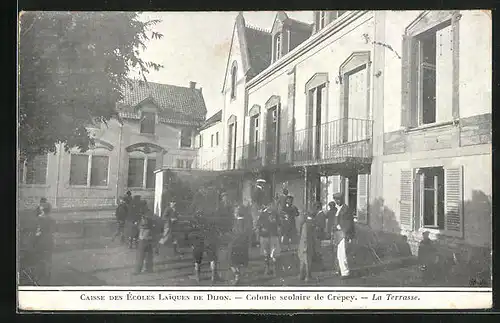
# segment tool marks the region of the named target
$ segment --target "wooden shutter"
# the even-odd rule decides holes
[[[368,217],[369,195],[369,180],[370,174],[358,174],[357,191],[357,218],[359,223],[368,224]]]
[[[402,81],[401,90],[401,127],[409,127],[411,123],[411,108],[410,99],[411,91],[411,80],[410,76],[411,70],[411,51],[412,41],[410,36],[403,35],[402,48],[402,68],[401,83]]]
[[[413,170],[409,169],[404,169],[406,170],[401,170],[400,187],[400,225],[402,229],[408,230],[412,230],[413,212]]]
[[[453,62],[452,39],[452,27],[451,25],[439,30],[436,34],[436,122],[444,122],[452,120],[453,74]]]
[[[463,171],[462,167],[457,167],[455,168],[449,168],[445,169],[444,179],[445,185],[444,210],[445,208],[445,230],[447,234],[459,237],[463,237]]]
[[[243,152],[240,152],[239,156],[237,156],[238,152],[237,141],[237,121],[235,121],[234,124],[234,128],[233,147],[233,154],[232,152],[233,160],[230,162],[235,166],[233,166],[234,168],[238,167],[238,160],[242,158],[243,156],[240,154]]]

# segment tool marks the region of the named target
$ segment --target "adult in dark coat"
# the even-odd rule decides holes
[[[282,233],[281,242],[288,250],[290,245],[296,241],[296,229],[297,231],[296,223],[296,219],[299,215],[299,212],[297,208],[293,203],[293,196],[286,196],[285,203],[281,209],[282,225]]]
[[[123,244],[125,241],[124,230],[125,226],[125,222],[127,218],[128,214],[128,206],[125,200],[125,198],[121,198],[115,212],[115,216],[117,223],[117,230],[113,237],[112,236],[112,241],[113,241],[118,237],[120,237],[120,242]]]
[[[349,208],[344,202],[344,196],[340,193],[336,193],[334,196],[334,200],[336,204],[337,210],[337,233],[335,233],[339,235],[339,242],[337,248],[337,258],[340,271],[342,277],[346,278],[350,276],[350,272],[348,263],[347,252],[347,246],[351,241],[354,237],[355,231],[354,219],[353,214]]]
[[[136,195],[132,200],[128,209],[128,214],[126,219],[125,228],[129,248],[137,247],[139,231],[138,225],[141,218],[141,213],[142,203],[140,195]]]
[[[52,265],[52,257],[54,246],[54,234],[56,230],[56,221],[50,216],[51,210],[51,205],[47,202],[42,202],[38,209],[38,213],[34,244],[34,254],[36,259],[35,280],[36,284],[39,285],[45,286],[50,284],[51,271]]]

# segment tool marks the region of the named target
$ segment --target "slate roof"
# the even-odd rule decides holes
[[[161,121],[176,123],[188,123],[192,122],[200,124],[205,120],[207,110],[202,93],[199,89],[151,82],[141,84],[139,81],[133,80],[131,85],[125,86],[124,97],[122,101],[118,103],[118,109],[122,117],[127,118],[139,118],[136,109],[140,103],[150,100],[159,107],[159,116]]]
[[[245,34],[247,45],[249,57],[250,65],[250,70],[248,74],[249,79],[255,76],[261,72],[269,66],[271,62],[272,38],[270,33],[247,26],[245,28]]]
[[[221,121],[222,119],[222,110],[220,110],[217,112],[205,121],[205,123],[201,126],[200,130],[202,130],[206,129],[210,127],[216,123]]]

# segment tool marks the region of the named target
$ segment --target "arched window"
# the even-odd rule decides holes
[[[236,98],[236,86],[237,74],[237,70],[236,61],[233,65],[231,72],[231,97],[232,99]]]

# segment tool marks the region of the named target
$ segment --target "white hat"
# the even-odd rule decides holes
[[[255,182],[260,183],[266,183],[266,180],[262,179],[257,179],[257,181]]]

